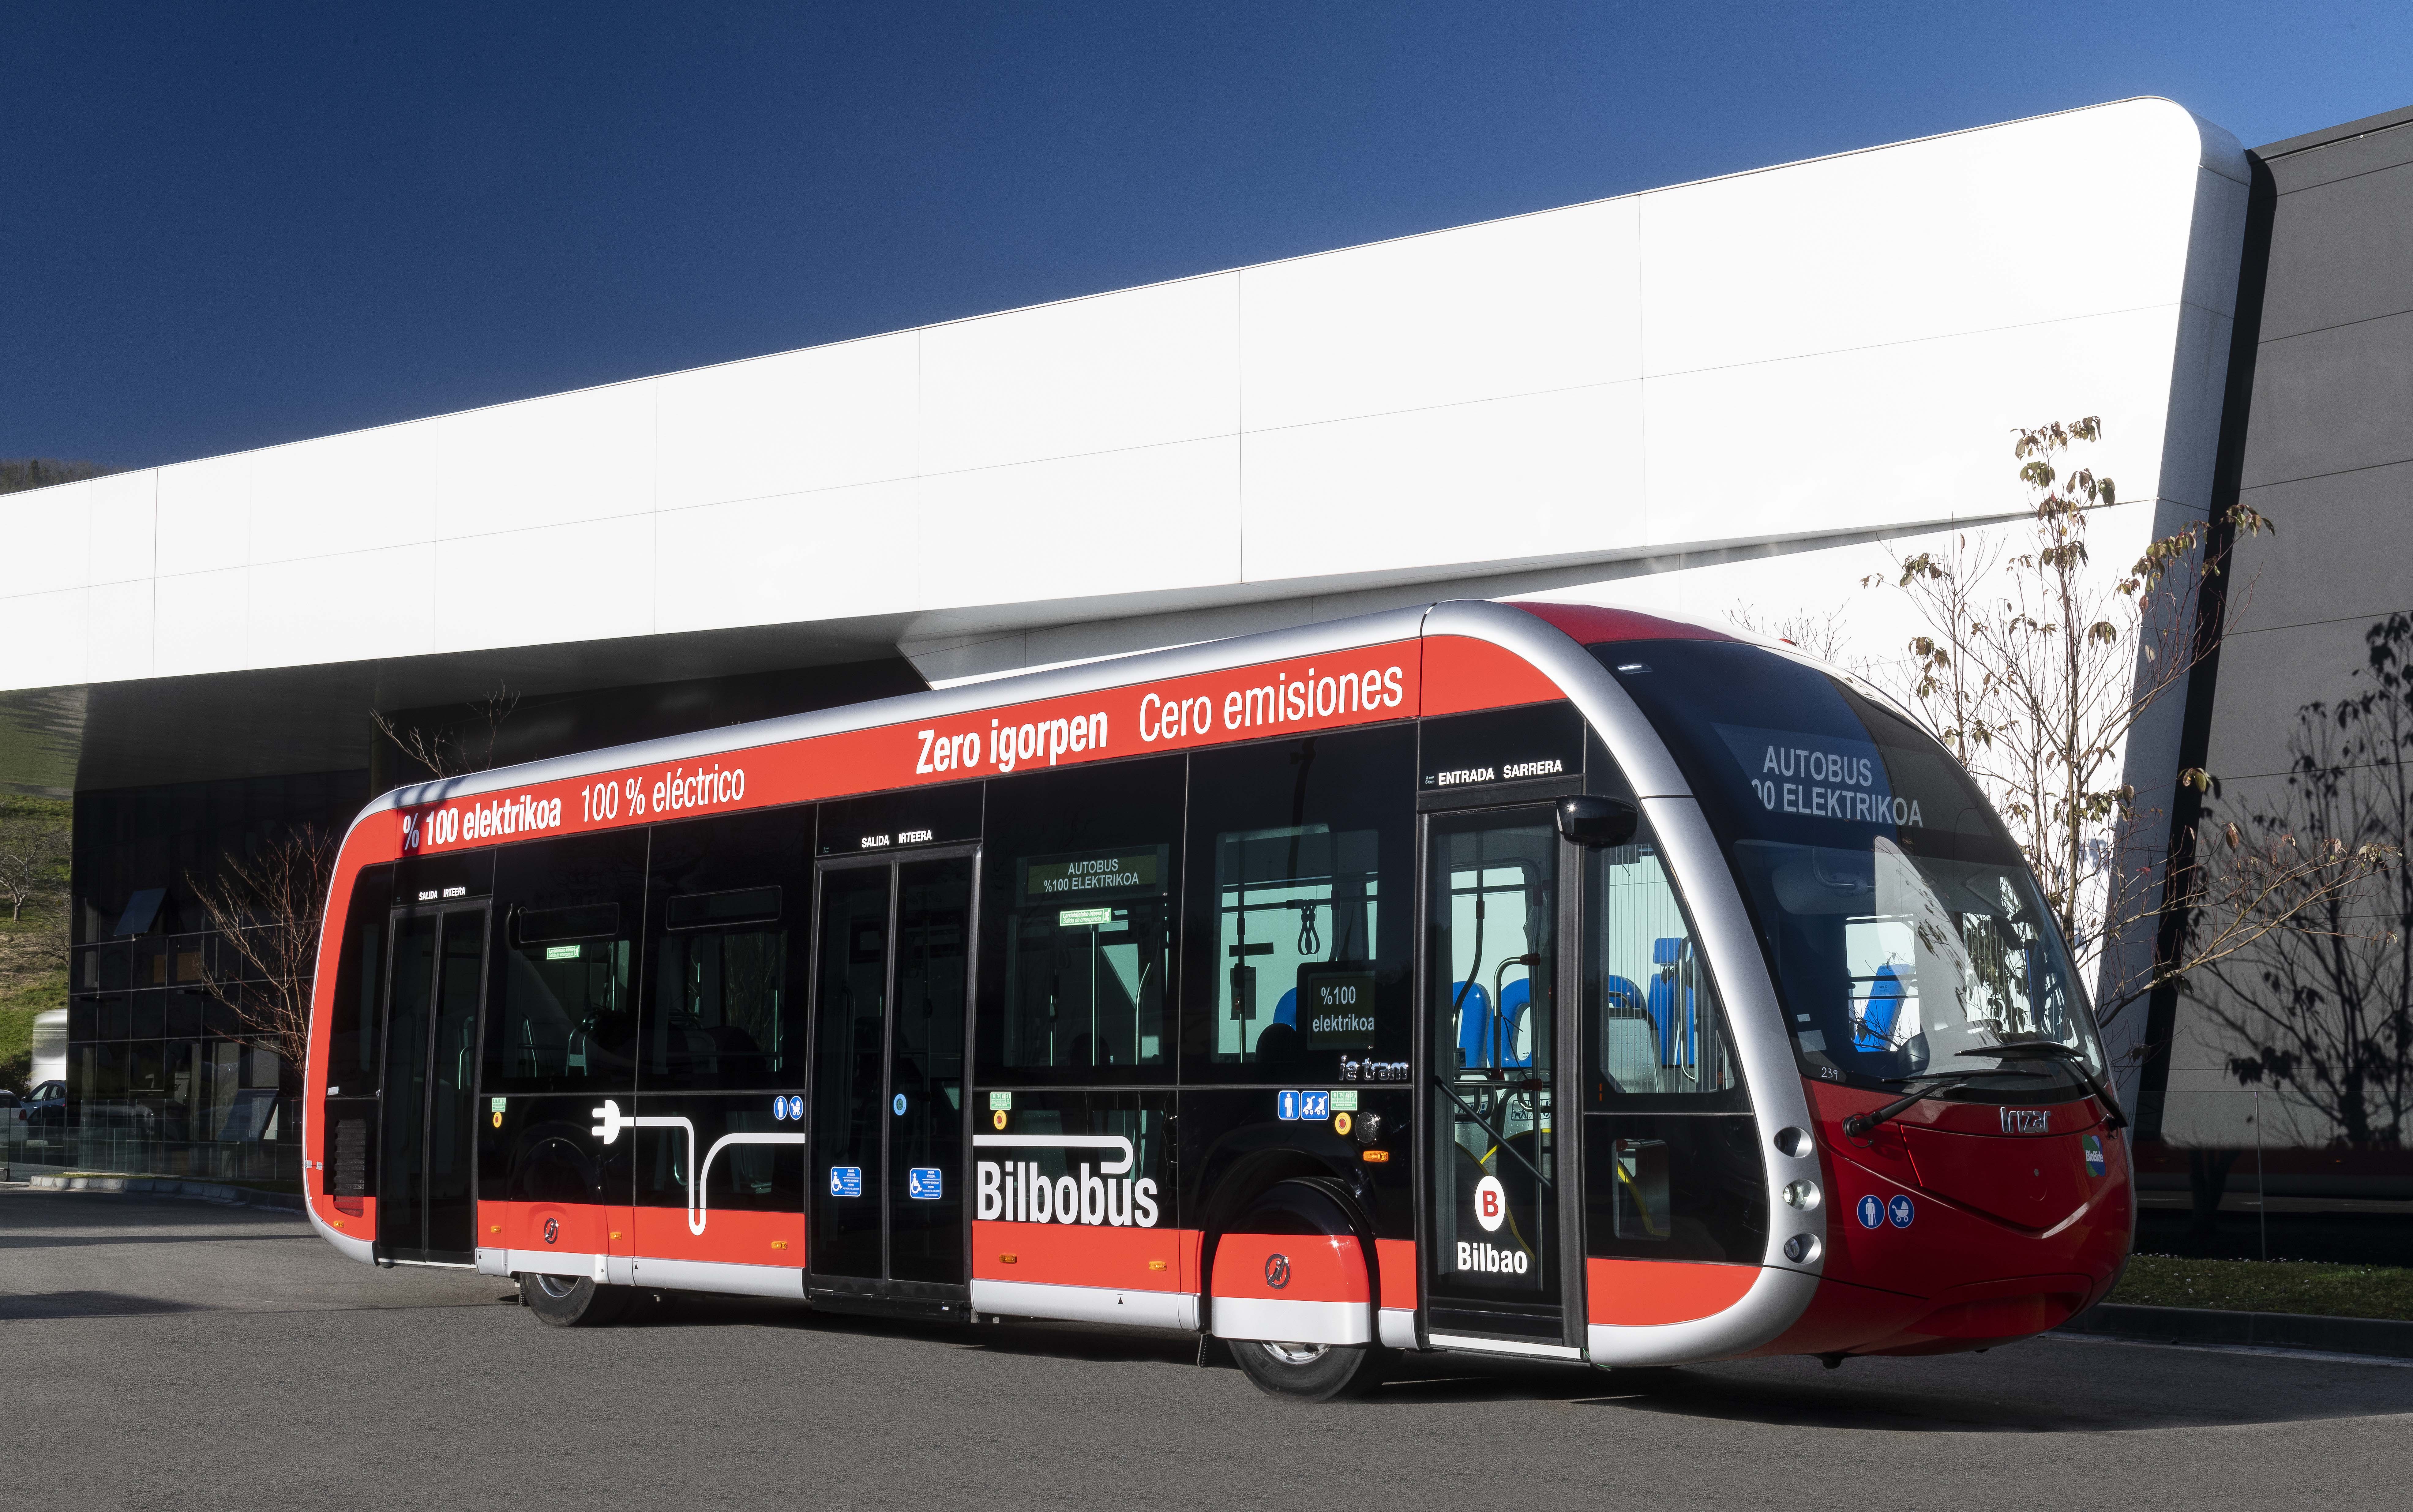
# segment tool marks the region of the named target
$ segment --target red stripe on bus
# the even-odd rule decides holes
[[[1365,1259],[1356,1238],[1324,1235],[1274,1235],[1236,1233],[1223,1235],[1217,1247],[1212,1291],[1217,1297],[1364,1303],[1370,1300]]]
[[[1416,1246],[1413,1240],[1376,1238],[1375,1243],[1382,1296],[1381,1304],[1384,1308],[1412,1310],[1417,1306],[1418,1291]]]
[[[1489,643],[1458,636],[1432,636],[1425,640],[1423,715],[1430,716],[1564,699],[1567,694],[1539,671],[1510,651]]]
[[[1588,1316],[1592,1325],[1635,1327],[1682,1323],[1715,1315],[1739,1301],[1759,1275],[1760,1267],[1723,1263],[1658,1261],[1614,1258],[1587,1259]]]
[[[972,1223],[973,1278],[979,1280],[1111,1288],[1129,1291],[1195,1292],[1201,1235],[1193,1230],[977,1221]]]

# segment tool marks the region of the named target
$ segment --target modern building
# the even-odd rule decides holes
[[[2090,535],[2098,562],[2121,562],[2234,495],[2410,453],[2402,392],[2405,336],[2312,294],[2338,282],[2318,257],[2353,261],[2373,310],[2411,306],[2406,222],[2377,168],[2319,180],[2291,164],[2385,158],[2388,131],[2372,124],[2254,154],[2168,101],[2135,100],[1099,296],[53,488],[0,501],[20,551],[0,573],[0,630],[15,650],[0,690],[0,779],[77,798],[70,1072],[78,1157],[273,1172],[289,1134],[278,1065],[229,1037],[192,880],[300,822],[338,828],[370,794],[439,762],[484,765],[1011,672],[1449,597],[1550,597],[1625,603],[1714,620],[1838,619],[1867,655],[1900,646],[1912,628],[1896,598],[1859,587],[1906,555],[2025,517],[2008,442],[2015,427],[2092,414],[2106,422],[2091,463],[2121,484]],[[2169,999],[2111,1026],[2146,1133],[2236,1145],[2235,1093],[2203,1001]],[[2236,647],[2131,742],[2130,779],[2177,809],[2176,772],[2208,750],[2271,772],[2269,664]],[[2302,489],[2284,507],[2256,613],[2314,615],[2322,562],[2295,556],[2290,511],[2332,509]],[[2383,618],[2409,539],[2376,482],[2336,517],[2368,521],[2358,565]],[[2280,352],[2365,351],[2356,420],[2305,386],[2321,360]],[[2184,1204],[2189,1153],[2174,1146],[2152,1162]],[[2312,622],[2253,620],[2272,648]],[[2291,673],[2287,710],[2317,689]]]

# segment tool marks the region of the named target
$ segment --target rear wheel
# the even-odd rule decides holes
[[[522,1301],[541,1322],[554,1327],[605,1327],[621,1319],[634,1299],[634,1289],[597,1283],[590,1278],[522,1273],[518,1278]]]
[[[1335,1345],[1235,1340],[1226,1343],[1236,1364],[1262,1389],[1272,1395],[1296,1401],[1318,1401],[1361,1394],[1378,1386],[1388,1365],[1389,1352],[1375,1345]]]

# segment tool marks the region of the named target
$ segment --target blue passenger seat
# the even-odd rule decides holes
[[[1884,1051],[1893,1047],[1893,1037],[1906,992],[1897,965],[1887,963],[1880,968],[1853,1036],[1855,1048],[1863,1051]]]
[[[1520,1054],[1517,1047],[1520,1033],[1524,1028],[1531,999],[1531,979],[1526,978],[1503,985],[1499,1004],[1500,1036],[1498,1047],[1501,1065],[1504,1067],[1530,1067],[1532,1063],[1532,1054],[1530,1047]]]
[[[1653,965],[1659,968],[1650,986],[1646,1008],[1658,1040],[1660,1065],[1671,1067],[1690,1063],[1695,1030],[1695,1014],[1689,988],[1681,1004],[1678,1002],[1677,970],[1685,941],[1682,936],[1654,940],[1652,954]]]
[[[1453,1002],[1458,1004],[1458,1045],[1464,1066],[1470,1068],[1488,1066],[1493,1013],[1489,994],[1480,983],[1453,983],[1450,989]]]

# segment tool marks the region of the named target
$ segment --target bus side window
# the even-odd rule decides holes
[[[993,1084],[1102,1083],[1168,1080],[1173,1061],[1170,977],[1174,962],[1186,758],[1169,758],[1030,774],[991,781],[984,829],[977,1034],[981,1080]]]
[[[1700,1103],[1702,1111],[1739,1109],[1741,1077],[1725,1030],[1721,999],[1690,928],[1654,838],[1647,827],[1625,846],[1588,852],[1584,999],[1589,1104],[1597,1108],[1636,1097]]]
[[[1414,734],[1403,727],[1253,745],[1195,755],[1192,771],[1188,941],[1184,1002],[1185,1079],[1378,1079],[1348,1066],[1406,1063],[1413,1029],[1408,952],[1413,889]]]
[[[644,906],[647,835],[622,831],[509,846],[497,852],[495,890],[497,943],[487,1008],[484,1090],[497,1094],[630,1092],[637,1024],[634,972]]]
[[[650,854],[639,1085],[644,1090],[771,1090],[802,1082],[805,1038],[801,973],[809,921],[812,809],[802,807],[656,826]]]

